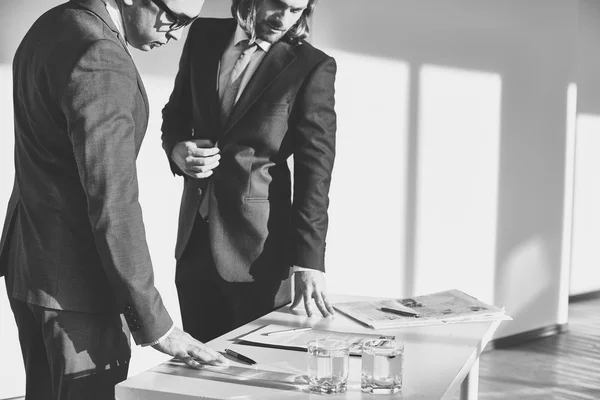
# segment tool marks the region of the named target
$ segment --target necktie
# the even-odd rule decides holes
[[[244,49],[236,61],[233,68],[227,85],[223,93],[223,97],[221,101],[221,125],[225,124],[232,110],[240,88],[244,73],[253,55],[258,47],[256,42],[249,46],[249,40],[245,40],[238,43],[238,46],[243,46]],[[207,220],[208,216],[210,199],[212,195],[212,184],[210,180],[200,201],[199,212],[203,219]]]
[[[258,47],[256,42],[251,45],[248,44],[248,40],[244,40],[239,43],[238,46],[243,46],[244,49],[238,58],[232,70],[230,78],[227,86],[225,89],[221,103],[221,122],[223,126],[228,118],[235,104],[235,101],[237,97],[244,73],[253,55]]]

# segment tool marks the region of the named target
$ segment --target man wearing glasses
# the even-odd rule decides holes
[[[146,51],[180,37],[181,29],[196,18],[202,6],[202,0],[73,0],[49,11],[37,20],[25,36],[16,53],[13,66],[14,90],[15,182],[0,242],[0,275],[5,276],[9,299],[19,331],[19,336],[26,372],[26,399],[114,399],[114,385],[126,378],[130,356],[129,329],[137,345],[146,345],[183,360],[191,367],[200,367],[200,363],[227,364],[222,356],[173,325],[153,281],[153,271],[145,236],[138,196],[136,158],[148,123],[148,100],[127,45]]]
[[[324,265],[325,241],[328,224],[328,195],[335,153],[336,115],[334,109],[335,60],[305,41],[316,0],[232,0],[232,19],[198,19],[190,28],[172,95],[163,112],[162,140],[173,172],[185,178],[176,249],[177,266],[176,281],[184,329],[199,340],[207,341],[263,315],[291,300],[291,271],[295,282],[293,308],[302,302],[309,317],[313,312],[312,303],[324,317],[334,314],[325,289]],[[294,164],[293,198],[291,176],[287,161],[293,155]]]

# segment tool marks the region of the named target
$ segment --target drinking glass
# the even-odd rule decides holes
[[[374,339],[363,342],[362,349],[361,391],[376,394],[390,394],[398,392],[402,387],[402,376],[404,348],[403,343],[394,340],[384,339]]]
[[[308,367],[309,389],[310,391],[322,393],[342,393],[346,391],[347,381],[349,370],[349,345],[346,341],[332,340],[313,340],[308,343]]]

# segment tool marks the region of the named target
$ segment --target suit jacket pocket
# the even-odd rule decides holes
[[[269,198],[265,197],[244,197],[244,202],[247,203],[260,203],[269,202]]]

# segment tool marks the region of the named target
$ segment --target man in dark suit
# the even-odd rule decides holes
[[[182,359],[190,366],[199,367],[198,360],[218,364],[224,362],[222,356],[174,326],[153,281],[153,272],[142,221],[135,162],[148,123],[148,99],[126,43],[144,51],[179,38],[182,28],[198,15],[203,2],[195,0],[73,0],[47,12],[34,23],[19,46],[14,59],[15,182],[0,243],[0,273],[5,276],[9,299],[19,331],[19,337],[26,370],[26,399],[114,399],[114,385],[126,378],[130,354],[128,329],[138,345],[151,345],[157,350]],[[122,322],[120,314],[124,314],[128,327]]]
[[[176,250],[177,266],[176,281],[185,330],[198,339],[206,341],[258,317],[291,300],[290,266],[294,272],[295,294],[293,309],[303,298],[308,315],[312,314],[309,302],[314,301],[324,317],[334,313],[326,295],[324,272],[325,239],[328,223],[328,196],[335,153],[336,115],[334,109],[334,85],[336,66],[335,60],[304,41],[308,34],[308,21],[314,9],[315,0],[234,0],[232,6],[233,19],[198,19],[190,28],[172,95],[163,112],[163,144],[174,174],[183,175],[184,185]],[[287,161],[293,155],[294,164],[293,199],[290,172]]]

